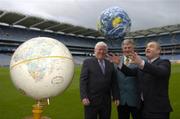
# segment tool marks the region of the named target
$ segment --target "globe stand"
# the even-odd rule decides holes
[[[32,112],[32,116],[25,117],[24,119],[51,119],[51,118],[44,116],[42,116],[43,108],[48,105],[49,105],[49,99],[42,99],[44,100],[40,100],[36,102],[37,103],[32,106],[33,107]]]
[[[34,105],[33,106],[32,112],[33,114],[33,119],[41,119],[41,117],[43,110],[43,106],[39,105],[40,104],[36,104]]]

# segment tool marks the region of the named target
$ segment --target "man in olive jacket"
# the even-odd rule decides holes
[[[133,119],[139,119],[140,117],[139,108],[140,110],[140,104],[141,98],[140,100],[139,83],[137,77],[138,76],[128,76],[123,73],[123,72],[118,70],[117,73],[117,78],[119,87],[120,99],[120,104],[117,109],[118,111],[118,119],[130,119],[130,114],[131,114]],[[124,39],[121,46],[122,48],[123,55],[120,59],[123,64],[127,66],[127,67],[132,69],[137,68],[137,65],[131,63],[131,59],[129,57],[129,53],[134,52],[135,43],[134,43],[133,39]]]

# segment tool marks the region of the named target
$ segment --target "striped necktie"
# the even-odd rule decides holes
[[[105,69],[104,60],[99,60],[99,64],[103,73],[104,75],[105,73]]]

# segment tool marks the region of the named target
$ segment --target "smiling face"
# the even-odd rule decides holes
[[[133,44],[129,43],[125,43],[125,45],[124,43],[122,47],[123,55],[124,55],[128,57],[130,53],[134,52],[134,48]]]
[[[107,49],[107,45],[101,42],[98,42],[100,43],[96,43],[98,44],[96,45],[94,50],[95,56],[97,59],[101,60],[105,58],[107,53],[108,47]]]
[[[124,56],[128,57],[130,54],[131,53],[135,52],[134,51],[134,46],[135,48],[134,41],[131,39],[125,39],[122,44],[122,51]]]
[[[145,51],[146,57],[150,60],[154,58],[159,57],[161,50],[159,43],[152,41],[153,42],[149,42],[146,47]]]

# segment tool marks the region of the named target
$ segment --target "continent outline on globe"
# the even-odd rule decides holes
[[[130,30],[131,24],[131,20],[126,12],[125,12],[122,8],[116,6],[108,8],[101,12],[100,16],[99,16],[97,27],[99,31],[105,38],[110,40],[113,39],[119,39],[125,36]]]
[[[37,100],[38,100],[55,96],[62,92],[68,87],[72,80],[74,73],[74,65],[73,58],[70,52],[66,46],[60,42],[54,39],[46,37],[36,37],[38,38],[33,38],[27,41],[18,47],[14,54],[13,54],[10,65],[10,70],[11,78],[16,88],[25,94]]]

